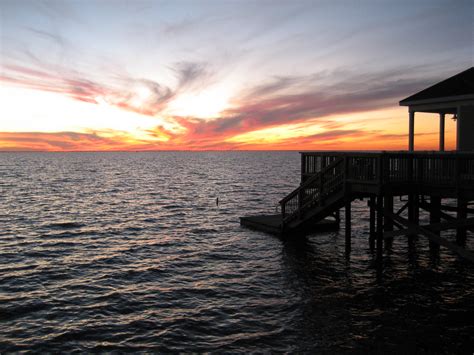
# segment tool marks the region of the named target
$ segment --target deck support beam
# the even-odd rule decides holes
[[[458,208],[457,207],[449,206],[445,206],[441,205],[439,214],[442,219],[453,222],[457,220],[457,217],[453,217],[453,216],[442,211],[444,210],[453,212],[457,212]],[[425,210],[429,212],[431,212],[431,206],[425,202],[420,204],[420,207]],[[465,226],[468,231],[470,231],[474,232],[474,227],[470,226]],[[469,213],[474,213],[474,209],[466,208],[466,212]]]
[[[427,225],[420,225],[419,228],[425,228],[432,232],[438,232],[446,230],[453,229],[460,227],[470,227],[474,226],[474,218],[468,218],[461,221],[454,220],[449,222],[443,222],[435,223]],[[401,229],[389,232],[384,232],[384,239],[392,238],[398,236],[405,236],[411,233],[415,233],[418,231],[418,227],[416,228],[412,227],[408,228],[404,228],[402,224]]]
[[[474,262],[474,254],[470,251],[437,235],[437,234],[425,227],[412,223],[404,218],[395,214],[391,214],[390,217],[401,224],[408,228],[408,230],[417,230],[418,234],[424,235],[426,237],[431,241],[445,247],[455,253],[463,257],[472,262]]]

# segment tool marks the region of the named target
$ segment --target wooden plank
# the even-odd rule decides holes
[[[388,213],[388,217],[404,225],[410,229],[415,229],[418,233],[427,237],[431,241],[445,247],[453,252],[470,261],[474,263],[474,254],[470,251],[437,235],[431,231],[424,227],[418,225],[414,223],[410,222],[404,218],[393,213]]]

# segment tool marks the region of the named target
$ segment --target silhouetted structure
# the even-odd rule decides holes
[[[414,132],[415,112],[435,113],[439,114],[440,120],[439,150],[444,152],[445,115],[452,114],[456,119],[456,151],[474,151],[474,67],[471,68],[445,80],[404,99],[400,103],[401,106],[408,106],[409,110],[409,151],[414,151]]]
[[[345,220],[346,251],[351,251],[351,202],[356,199],[367,198],[370,211],[369,242],[371,248],[377,247],[378,255],[382,254],[384,241],[390,241],[393,237],[403,235],[409,236],[422,235],[429,239],[431,249],[435,251],[441,245],[474,262],[474,254],[464,248],[466,240],[467,230],[474,230],[474,218],[468,218],[468,213],[474,213],[474,209],[468,207],[470,201],[474,201],[474,67],[409,97],[401,101],[400,105],[409,106],[409,151],[390,152],[322,151],[301,153],[301,185],[280,201],[281,214],[272,219],[267,216],[241,217],[241,224],[268,232],[271,223],[273,233],[278,232],[287,237],[314,231],[326,217],[334,216],[334,223],[339,224],[339,210],[344,206]],[[415,112],[428,112],[440,114],[440,151],[414,152],[414,122]],[[444,122],[446,114],[457,115],[457,151],[444,152]],[[440,230],[457,229],[456,243],[440,236]],[[426,225],[419,225],[419,209],[429,211],[430,223]],[[403,206],[394,212],[394,197],[405,198]],[[443,199],[457,202],[443,206]],[[456,212],[455,217],[445,212]]]

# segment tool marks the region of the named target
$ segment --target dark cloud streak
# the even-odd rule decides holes
[[[398,70],[391,73],[384,72],[349,75],[338,78],[333,78],[334,84],[318,86],[317,82],[313,83],[306,91],[299,94],[278,94],[282,91],[290,90],[294,85],[307,84],[309,80],[316,76],[287,78],[276,78],[271,82],[250,90],[242,95],[243,99],[236,108],[230,109],[224,112],[222,117],[211,121],[193,120],[179,118],[179,122],[187,128],[190,136],[196,136],[205,135],[219,137],[227,137],[246,132],[291,123],[299,123],[310,119],[315,120],[330,115],[337,115],[368,111],[393,106],[408,93],[414,92],[438,80],[437,76],[411,80],[404,77],[410,75],[406,71]]]

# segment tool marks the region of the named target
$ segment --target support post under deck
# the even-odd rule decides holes
[[[369,246],[371,250],[374,250],[375,246],[376,234],[376,224],[375,220],[376,216],[376,198],[375,196],[371,196],[369,202]]]
[[[419,223],[419,209],[418,198],[419,198],[417,194],[409,194],[408,199],[408,219],[410,223],[414,223],[418,225]],[[409,239],[414,237],[416,235],[414,234],[409,234]]]
[[[350,252],[351,250],[351,200],[347,199],[345,203],[345,247],[346,253]]]
[[[462,220],[467,218],[467,201],[465,198],[459,197],[457,201],[457,209],[458,207],[457,218],[458,220]],[[459,227],[458,229],[457,227],[456,242],[457,244],[462,246],[465,245],[467,233],[467,231],[466,227]]]
[[[430,224],[437,223],[439,223],[441,219],[441,198],[438,196],[430,196]],[[434,242],[430,240],[429,245],[430,251],[435,252],[439,250],[439,244],[435,243]],[[441,232],[437,231],[439,232],[434,232],[435,234],[439,236]]]
[[[384,209],[383,202],[383,197],[378,195],[377,200],[377,227],[376,225],[377,231],[377,252],[378,256],[382,257],[383,247],[383,207]]]
[[[394,227],[393,221],[392,219],[388,217],[388,215],[393,213],[393,196],[392,196],[386,195],[388,196],[384,196],[384,231],[393,231]],[[393,238],[389,238],[388,240],[387,238],[387,245],[391,245]]]

